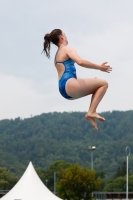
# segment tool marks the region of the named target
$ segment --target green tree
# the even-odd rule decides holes
[[[59,170],[68,168],[71,164],[66,162],[62,160],[59,160],[54,162],[45,170],[36,169],[38,170],[36,170],[40,178],[43,182],[46,186],[47,184],[48,189],[50,189],[53,193],[54,189],[54,172],[56,172],[56,176]]]
[[[104,179],[106,175],[106,171],[104,170],[97,170],[96,173],[96,178],[101,177],[99,178]]]
[[[69,167],[70,168],[60,170],[58,173],[58,177],[57,188],[58,196],[63,199],[72,199],[76,200],[85,199],[92,199],[91,195],[93,191],[98,191],[100,187],[101,182],[102,182],[100,178],[96,178],[96,173],[94,170],[92,171],[86,168],[81,168],[78,164],[74,164]]]
[[[125,176],[126,174],[126,169],[127,171],[126,167],[127,169],[126,165],[126,161],[125,160],[122,164],[122,166],[119,166],[117,169],[116,174],[115,172],[114,178],[120,177],[121,176]],[[131,174],[130,169],[129,170],[129,174]]]
[[[103,191],[110,192],[125,192],[126,190],[126,176],[122,176],[124,177],[119,177],[115,179],[108,181],[105,186],[103,190]],[[133,175],[130,175],[129,178],[129,192],[132,192],[133,184]]]
[[[98,177],[102,179],[102,182],[100,187],[100,191],[102,191],[106,183],[106,171],[104,170],[97,170],[96,173],[96,178],[98,178]]]
[[[7,170],[6,168],[0,168],[0,190],[9,190],[17,183],[18,179],[18,178],[14,176],[8,171]]]

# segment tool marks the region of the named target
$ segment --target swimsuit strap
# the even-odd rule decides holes
[[[65,46],[67,46],[65,45],[63,46],[61,46],[57,51],[55,55],[55,64],[58,63],[56,60],[57,55],[60,49],[64,47]]]

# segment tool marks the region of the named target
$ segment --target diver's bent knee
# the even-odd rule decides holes
[[[105,79],[104,82],[104,83],[107,88],[108,88],[108,83]]]
[[[102,79],[102,86],[106,86],[108,89],[108,82],[106,80]]]

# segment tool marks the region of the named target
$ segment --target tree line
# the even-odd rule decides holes
[[[96,171],[105,169],[106,173],[106,179],[114,178],[114,173],[119,166],[125,161],[126,157],[125,150],[126,146],[130,146],[132,150],[133,133],[132,135],[133,125],[132,121],[133,117],[133,111],[120,111],[104,112],[100,114],[106,118],[106,123],[98,122],[99,131],[95,131],[87,120],[84,119],[85,112],[65,112],[61,113],[57,112],[50,113],[46,113],[26,119],[22,119],[19,117],[15,119],[6,119],[0,121],[0,166],[5,168],[17,176],[20,177],[31,160],[35,167],[44,170],[48,168],[54,161],[63,160],[72,164],[79,163],[80,166],[86,167],[90,167],[91,163],[91,153],[88,147],[91,146],[96,146],[93,156],[93,160],[94,168]],[[131,153],[129,160],[129,166],[132,173],[133,169],[133,157]]]

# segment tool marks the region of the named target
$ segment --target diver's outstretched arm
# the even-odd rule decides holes
[[[88,68],[100,70],[105,72],[110,73],[111,70],[112,72],[112,68],[108,65],[106,64],[109,62],[104,62],[101,64],[100,65],[92,63],[92,62],[82,59],[73,48],[66,46],[65,49],[66,53],[68,56],[69,57],[73,60],[79,65],[83,67]]]

